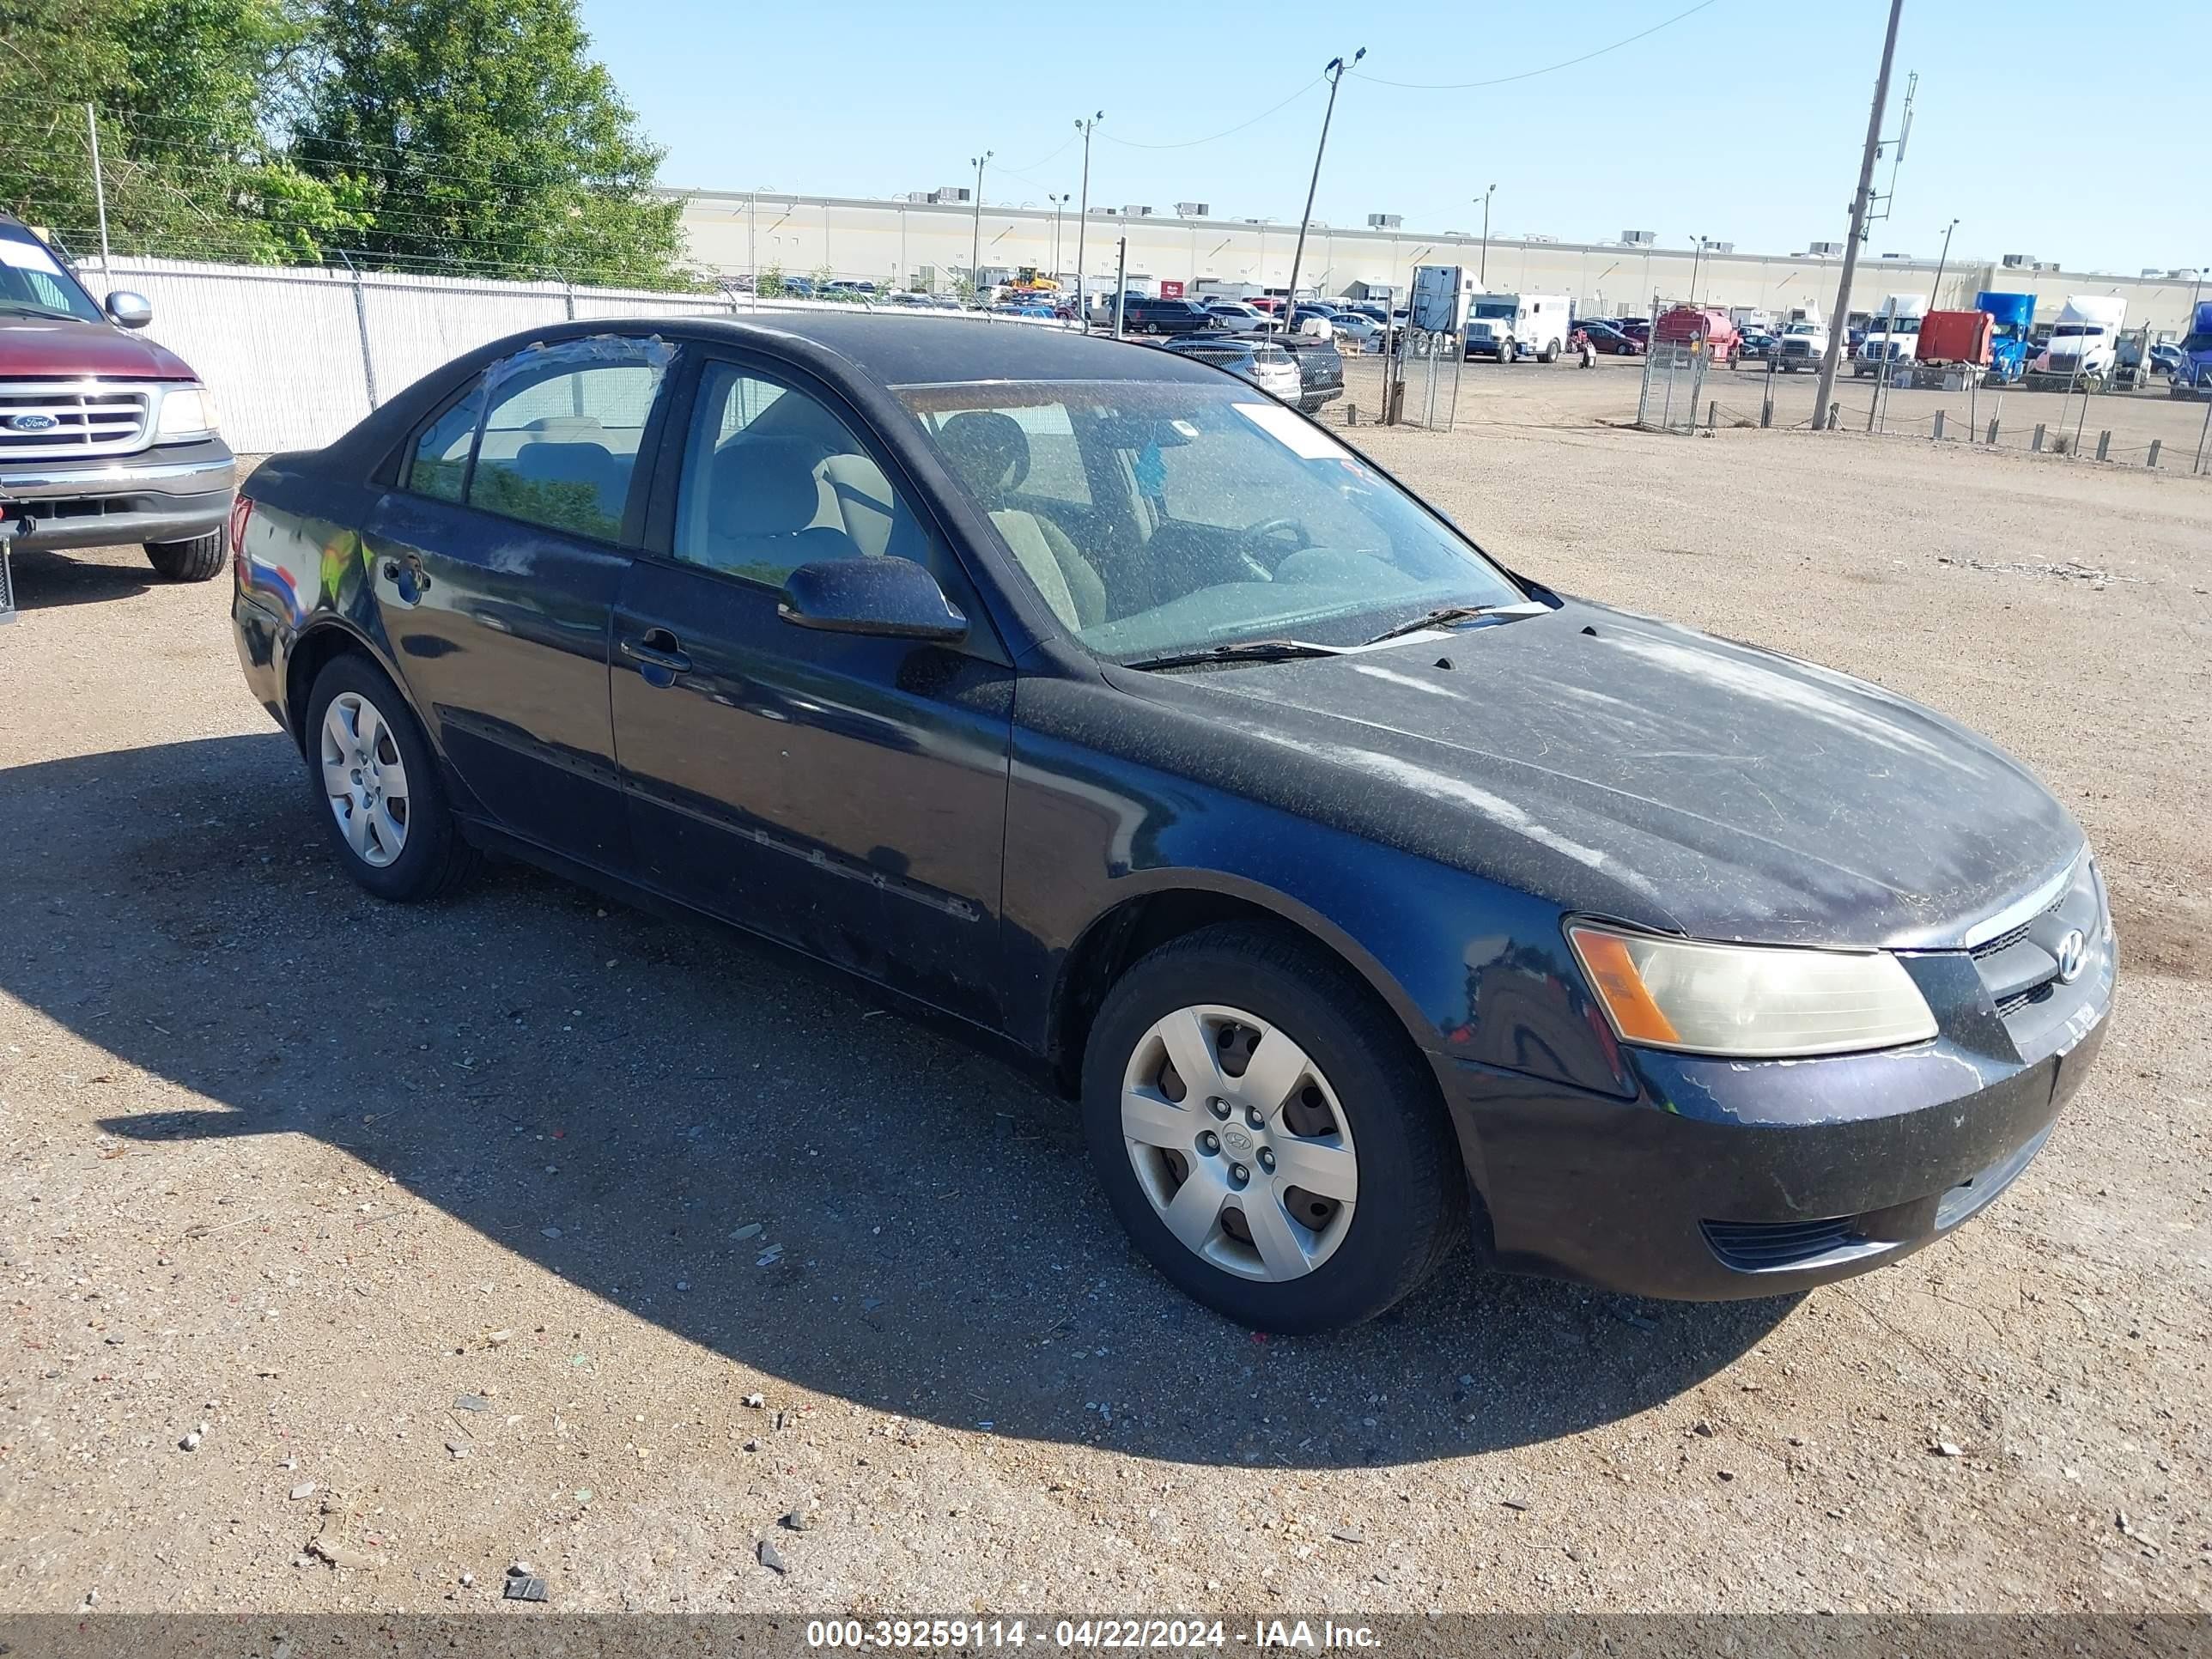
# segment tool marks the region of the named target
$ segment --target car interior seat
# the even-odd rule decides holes
[[[861,556],[860,545],[845,530],[817,523],[822,507],[821,456],[812,441],[799,438],[739,436],[717,451],[708,469],[707,500],[686,516],[686,556],[716,568],[780,583],[787,571],[804,562]]]
[[[1059,620],[1072,630],[1105,621],[1109,612],[1103,579],[1055,523],[1025,509],[1006,505],[1007,498],[1028,476],[1030,462],[1028,437],[1013,417],[997,410],[963,410],[947,418],[936,434],[943,452],[990,516],[1018,561]]]

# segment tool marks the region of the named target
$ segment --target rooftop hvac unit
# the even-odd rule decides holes
[[[2037,263],[2033,255],[2021,253],[2008,253],[2002,256],[2002,264],[2004,267],[2012,269],[2033,268]]]
[[[1121,216],[1125,217],[1136,217],[1151,216],[1154,210],[1151,206],[1133,204],[1123,206],[1121,210]]]
[[[2033,264],[2033,270],[2040,272],[2055,272],[2062,269],[2058,261],[2039,262]]]
[[[1527,244],[1556,244],[1559,239],[1554,235],[1530,234],[1525,235],[1522,240]],[[1464,234],[1467,233],[1460,232],[1455,234]]]
[[[1370,213],[1366,217],[1365,222],[1369,228],[1395,230],[1402,226],[1402,216],[1393,214]]]
[[[927,192],[927,199],[929,204],[967,204],[973,200],[973,193],[970,188],[963,186],[945,186]]]
[[[1908,260],[1911,256],[1905,253],[1894,252],[1883,252],[1880,257],[1882,260],[1900,261]]]
[[[1177,203],[1176,209],[1177,216],[1183,218],[1203,218],[1210,216],[1210,204],[1203,203]]]
[[[2151,267],[2146,267],[2140,270],[2141,276],[2146,278],[2158,278],[2162,275],[2161,268]]]
[[[1633,246],[1648,247],[1656,245],[1656,236],[1655,232],[1645,230],[1632,230],[1622,232],[1620,240],[1624,244]]]
[[[2179,268],[2167,270],[2165,274],[2168,281],[2197,281],[2201,275],[2197,270],[2191,268]]]
[[[1708,242],[1705,246],[1705,251],[1708,255],[1717,254],[1732,254],[1734,251],[1734,245],[1732,241]]]
[[[1808,252],[1814,257],[1841,257],[1844,251],[1843,243],[1831,241],[1813,241],[1808,246]]]

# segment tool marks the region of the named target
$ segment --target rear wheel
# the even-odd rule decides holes
[[[1461,1236],[1466,1200],[1450,1133],[1431,1079],[1365,986],[1334,958],[1298,938],[1233,923],[1204,929],[1161,948],[1133,967],[1110,992],[1086,1047],[1082,1097],[1087,1139],[1109,1199],[1140,1250],[1183,1291],[1240,1323],[1289,1334],[1341,1328],[1378,1316],[1419,1285]]]
[[[199,582],[211,580],[224,568],[227,533],[220,528],[202,536],[181,541],[157,542],[144,544],[144,552],[155,572],[167,580]]]
[[[311,787],[348,872],[367,890],[392,902],[412,902],[443,896],[475,871],[479,856],[461,837],[448,808],[429,747],[398,690],[376,665],[356,651],[335,657],[319,674],[308,699],[304,746]]]

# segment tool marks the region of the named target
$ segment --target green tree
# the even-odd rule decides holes
[[[662,152],[647,143],[605,68],[591,58],[574,0],[313,0],[316,9],[299,110],[292,124],[292,159],[306,174],[349,197],[357,192],[368,220],[356,244],[374,259],[400,266],[654,285],[681,282],[681,204],[653,189]]]
[[[356,193],[343,178],[313,179],[293,165],[263,121],[306,38],[306,23],[276,0],[8,0],[0,9],[0,105],[9,118],[0,134],[0,206],[56,234],[80,258],[98,246],[98,213],[85,105],[99,110],[101,184],[105,186],[110,244],[115,251],[260,263],[319,258],[324,240],[360,224]]]

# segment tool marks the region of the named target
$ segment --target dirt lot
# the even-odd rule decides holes
[[[1870,676],[1994,734],[2033,763],[2085,822],[2113,886],[2125,971],[2104,1060],[2041,1159],[1987,1217],[1895,1269],[1795,1301],[1711,1307],[1648,1304],[1455,1267],[1382,1324],[1330,1340],[1260,1340],[1186,1304],[1130,1255],[1091,1180],[1071,1115],[1003,1070],[724,934],[656,921],[511,867],[446,909],[395,910],[361,896],[325,854],[295,754],[241,690],[226,629],[227,586],[154,587],[136,553],[18,561],[25,616],[0,635],[0,1228],[10,1325],[0,1378],[0,1610],[496,1608],[496,1581],[520,1558],[547,1577],[557,1607],[715,1609],[2212,1609],[2212,484],[1899,441],[1736,430],[1690,441],[1606,428],[1633,404],[1632,373],[1597,371],[1468,368],[1455,434],[1356,434],[1514,566],[1602,600],[1665,614]],[[1354,366],[1354,394],[1372,413],[1372,363]]]

